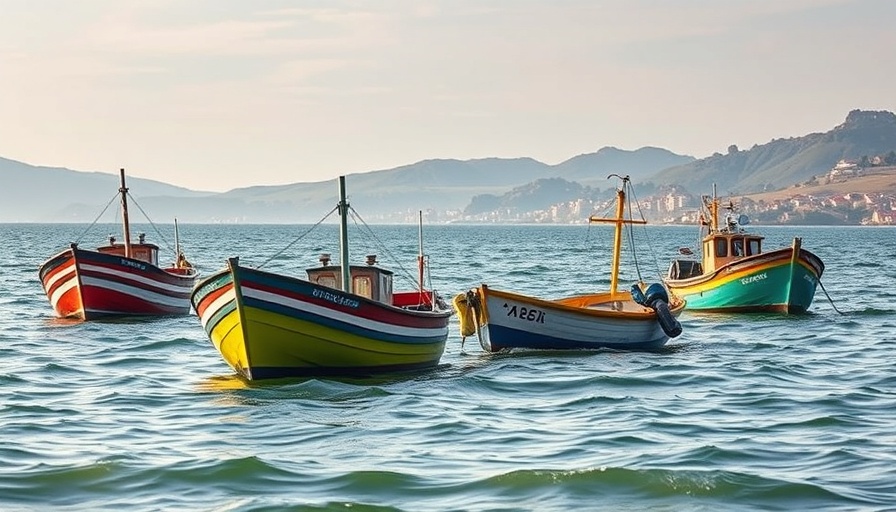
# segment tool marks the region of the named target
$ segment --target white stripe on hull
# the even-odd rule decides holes
[[[229,303],[235,300],[235,292],[233,288],[230,289],[208,305],[200,319],[202,326],[205,329],[208,323],[215,314]]]
[[[418,328],[402,326],[377,321],[349,314],[279,295],[246,287],[242,287],[243,296],[278,304],[294,309],[330,318],[367,329],[401,336],[416,337],[427,337],[446,336],[448,330],[447,325],[443,328]]]
[[[192,288],[193,279],[184,279],[184,284],[169,284],[131,272],[125,272],[103,267],[87,264],[79,264],[79,268],[83,271],[90,271],[131,280],[173,293],[182,294],[189,294]]]
[[[63,272],[59,272],[44,284],[45,291],[52,288],[54,284],[61,280],[71,278],[69,277],[74,277],[76,268],[74,264],[71,264],[70,267]],[[65,264],[61,265],[64,266]]]
[[[126,285],[116,282],[110,281],[100,278],[82,276],[82,285],[84,288],[93,287],[109,290],[125,294],[141,300],[169,307],[189,307],[189,299],[186,295],[180,298],[176,297],[172,297],[154,292],[134,286]],[[187,293],[185,290],[179,293]]]
[[[70,276],[70,280],[66,282],[61,285],[51,294],[50,299],[51,304],[55,310],[57,309],[57,305],[61,297],[67,292],[72,289],[77,287],[78,282],[76,277],[72,271]]]
[[[584,343],[640,344],[666,336],[655,317],[648,319],[605,317],[556,309],[549,309],[538,303],[524,302],[502,297],[489,296],[486,301],[490,325],[525,331],[533,334]],[[518,311],[523,307],[544,312],[543,323],[519,318],[506,314],[515,307]]]

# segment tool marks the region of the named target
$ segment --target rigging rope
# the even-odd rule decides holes
[[[639,282],[643,282],[643,280],[637,258],[637,251],[635,250],[634,231],[634,224],[629,222],[628,228],[631,252]],[[623,187],[628,182],[628,188],[631,193],[628,197],[629,205],[628,204],[629,220],[633,221],[633,211],[631,206],[632,198],[634,195],[634,190],[632,185],[629,180],[624,180]]]
[[[414,278],[404,267],[401,263],[378,238],[371,228],[366,223],[357,211],[353,207],[349,206],[349,212],[352,219],[359,228],[358,221],[361,223],[366,230],[366,235],[373,239],[395,264],[399,268],[402,273],[411,283],[416,282]]]
[[[322,218],[318,222],[313,225],[306,231],[300,235],[286,246],[259,265],[255,268],[259,269],[266,265],[276,258],[283,254],[287,250],[300,240],[309,234],[338,209],[338,204]]]
[[[174,253],[175,251],[171,246],[151,219],[142,208],[137,200],[134,195],[128,192],[128,196],[133,200],[133,202],[141,212],[153,228],[161,241],[162,241],[168,250]]]
[[[75,241],[74,243],[78,244],[85,235],[89,232],[102,216],[106,211],[113,201],[119,197],[119,193],[117,191],[100,213],[94,220],[85,230]]]
[[[653,258],[657,277],[662,276],[653,241],[650,235],[646,225],[644,225],[643,228],[644,235],[647,240],[647,244],[650,249],[650,252]],[[637,209],[642,220],[646,219],[640,207],[640,203],[635,195],[634,186],[630,183],[631,198],[634,198]],[[639,278],[640,280],[640,273]]]

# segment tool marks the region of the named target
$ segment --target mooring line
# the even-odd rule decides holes
[[[838,313],[842,315],[846,315],[844,313],[839,310],[838,310],[830,296],[826,290],[820,278],[819,277],[818,282],[825,294],[834,310]]]

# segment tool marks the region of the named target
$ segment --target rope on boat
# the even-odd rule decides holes
[[[94,220],[75,241],[74,243],[78,244],[81,240],[94,226],[106,211],[111,204],[119,197],[119,193],[117,191],[100,213]]]
[[[355,209],[349,205],[348,210],[351,219],[364,235],[370,237],[376,244],[381,251],[386,254],[392,264],[400,271],[399,274],[412,283],[416,283],[417,279],[401,264],[401,260],[394,255],[389,249],[387,245],[383,243]],[[425,280],[432,295],[431,301],[433,308],[449,309],[447,305],[432,284],[430,259],[429,255],[424,255]],[[421,300],[427,300],[424,295],[421,295]]]
[[[660,267],[660,262],[656,256],[656,249],[653,242],[653,238],[650,237],[650,231],[645,224],[644,227],[644,236],[647,240],[647,246],[650,247],[650,255],[653,256],[653,265],[658,277],[662,278],[663,273]],[[629,183],[632,198],[635,200],[635,205],[638,209],[638,214],[644,220],[644,211],[641,210],[641,203],[635,195],[635,186]]]
[[[628,228],[628,232],[632,256],[639,283],[643,281],[637,256],[637,251],[633,249],[635,248],[634,231],[634,224],[629,224]],[[632,197],[634,193],[633,187],[629,181],[625,180],[623,185],[628,184],[630,194],[627,197],[629,203],[628,208],[629,220],[633,220],[632,201]]]
[[[133,202],[141,212],[153,228],[155,230],[156,234],[170,252],[176,252],[171,246],[151,219],[142,208],[139,203],[136,199],[132,194],[128,192],[128,196],[132,199]]]
[[[834,310],[841,315],[845,315],[844,313],[839,310],[838,310],[830,296],[826,290],[820,278],[819,277],[818,282]]]
[[[359,221],[365,229],[368,236],[373,239],[382,251],[387,254],[390,259],[393,263],[410,282],[415,282],[415,278],[413,276],[401,263],[401,262],[376,235],[360,215],[353,207],[349,206],[349,212],[353,221],[357,226]]]
[[[300,240],[309,234],[338,209],[338,205],[331,210],[326,215],[282,249],[276,253],[255,268],[260,269],[282,254]]]
[[[646,218],[635,193],[634,186],[628,176],[622,177],[616,174],[612,174],[607,177],[616,177],[622,179],[628,205],[628,220],[635,220],[634,209],[637,208],[640,219],[645,222]],[[627,232],[629,240],[629,253],[631,257],[639,283],[645,283],[638,259],[638,252],[635,248],[635,230],[634,223],[630,223],[627,227]],[[662,275],[653,241],[645,223],[643,227],[643,234],[654,262],[656,275],[659,280],[662,281]]]

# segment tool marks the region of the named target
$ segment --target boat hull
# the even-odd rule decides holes
[[[669,337],[663,330],[654,311],[634,302],[629,293],[617,293],[611,301],[609,293],[581,296],[558,300],[545,300],[493,289],[483,284],[476,292],[483,306],[483,318],[479,340],[484,350],[492,352],[508,349],[533,349],[546,350],[589,349],[646,350],[659,348],[666,344]],[[670,312],[678,317],[684,305],[677,301]]]
[[[712,312],[764,312],[803,313],[808,310],[813,300],[818,282],[824,270],[824,265],[818,257],[809,251],[797,248],[798,252],[794,258],[794,248],[791,247],[744,258],[721,267],[712,273],[684,280],[665,280],[669,289],[686,301],[688,310]]]
[[[304,376],[365,376],[430,368],[437,365],[443,353],[447,339],[451,311],[416,311],[392,306],[299,279],[244,267],[231,262],[228,268],[201,281],[193,292],[192,301],[207,334],[226,362],[236,371],[249,380]]]
[[[85,320],[116,316],[144,316],[185,315],[190,313],[190,294],[196,279],[196,273],[171,273],[145,262],[121,256],[96,252],[72,247],[50,258],[39,269],[39,275],[45,292],[57,316],[64,318],[77,318]]]

